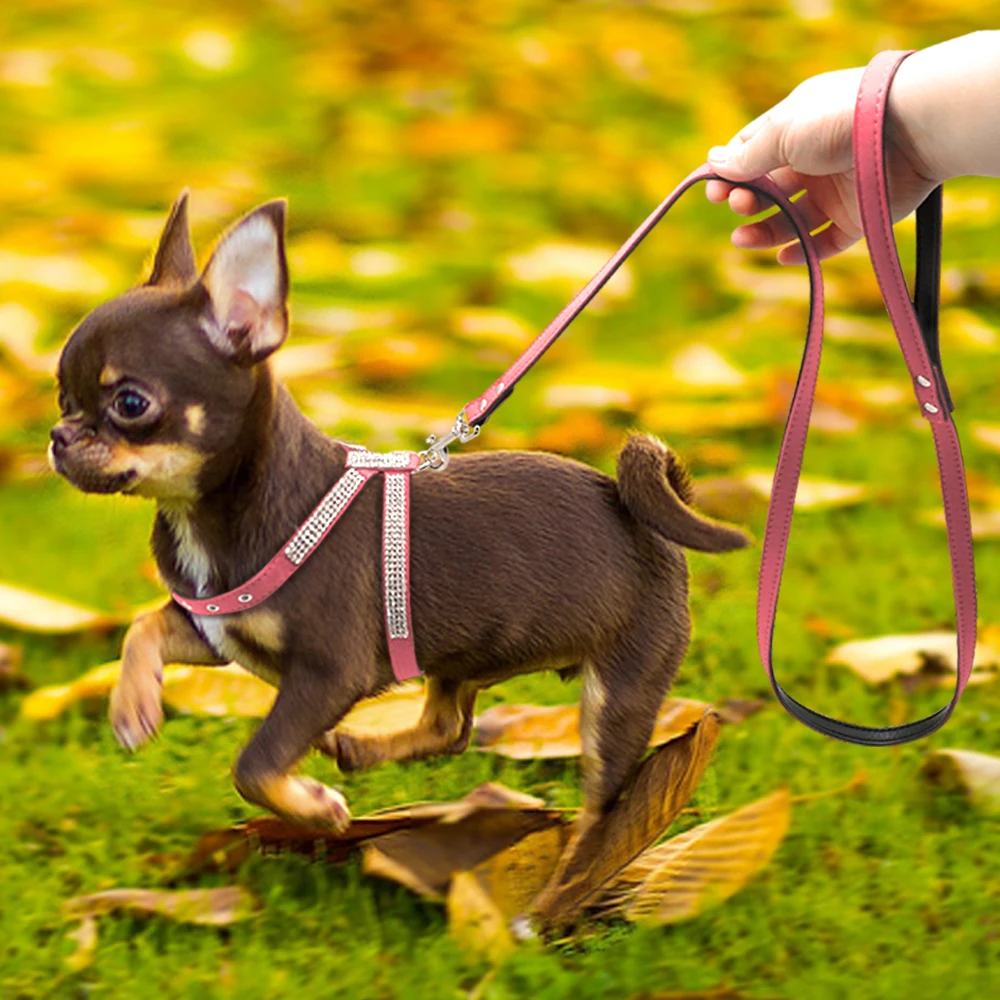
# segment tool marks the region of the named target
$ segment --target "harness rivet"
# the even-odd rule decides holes
[[[213,613],[219,611],[219,606],[214,604],[210,604],[206,606],[206,610]]]
[[[923,404],[926,411],[930,413],[937,413],[939,408],[932,403],[928,402]]]
[[[252,600],[252,594],[243,594],[238,596],[238,600],[242,603],[246,603]]]
[[[917,375],[917,381],[921,386],[926,387],[931,386],[931,381],[922,375]]]

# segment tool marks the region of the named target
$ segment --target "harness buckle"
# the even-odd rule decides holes
[[[451,429],[440,438],[433,434],[429,435],[426,440],[429,447],[419,453],[420,462],[414,471],[418,472],[428,468],[436,471],[440,471],[446,468],[450,459],[448,448],[453,442],[466,443],[479,435],[481,426],[470,426],[466,418],[463,410],[457,416]]]

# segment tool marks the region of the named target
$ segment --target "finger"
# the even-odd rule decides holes
[[[729,203],[732,210],[740,215],[753,215],[765,210],[775,204],[770,198],[736,185],[731,185]],[[791,197],[806,187],[805,179],[799,172],[788,166],[776,170],[770,175],[776,185],[786,196]]]
[[[798,238],[798,234],[790,219],[784,212],[781,212],[752,224],[738,227],[732,234],[732,242],[737,246],[743,248],[762,249],[780,246]],[[807,194],[794,203],[809,233],[828,222],[828,216],[812,202]]]
[[[782,150],[785,126],[769,113],[755,131],[745,140],[738,135],[726,147],[713,147],[708,153],[708,163],[723,177],[736,181],[753,179],[788,164]]]
[[[732,184],[719,180],[709,180],[706,184],[705,192],[708,199],[714,203],[720,203],[725,202],[733,188]]]
[[[826,259],[842,252],[858,241],[861,237],[849,235],[836,224],[832,224],[812,238],[820,259]],[[797,241],[782,248],[777,255],[778,262],[782,264],[800,264],[805,262],[805,256],[801,244]]]

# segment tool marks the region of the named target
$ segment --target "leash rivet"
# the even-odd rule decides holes
[[[917,381],[921,386],[926,387],[932,386],[929,379],[922,375],[917,375]]]
[[[210,604],[206,606],[206,610],[213,613],[219,611],[219,606],[214,604]]]
[[[926,411],[930,413],[938,413],[938,407],[930,402],[927,402],[923,404]]]
[[[252,595],[248,594],[243,594],[238,597],[239,602],[246,603],[252,600]]]

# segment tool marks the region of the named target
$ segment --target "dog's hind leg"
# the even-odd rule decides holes
[[[470,681],[447,680],[430,676],[427,681],[425,704],[417,725],[407,730],[376,735],[358,735],[342,730],[330,730],[316,744],[316,748],[336,759],[342,771],[358,771],[389,761],[407,761],[447,753],[460,753],[468,746],[478,685]]]
[[[613,806],[636,769],[649,743],[661,705],[686,651],[689,635],[687,624],[674,620],[672,629],[662,622],[656,627],[644,621],[624,632],[608,652],[585,663],[581,713],[581,724],[584,806],[577,828],[582,831],[599,819]]]

